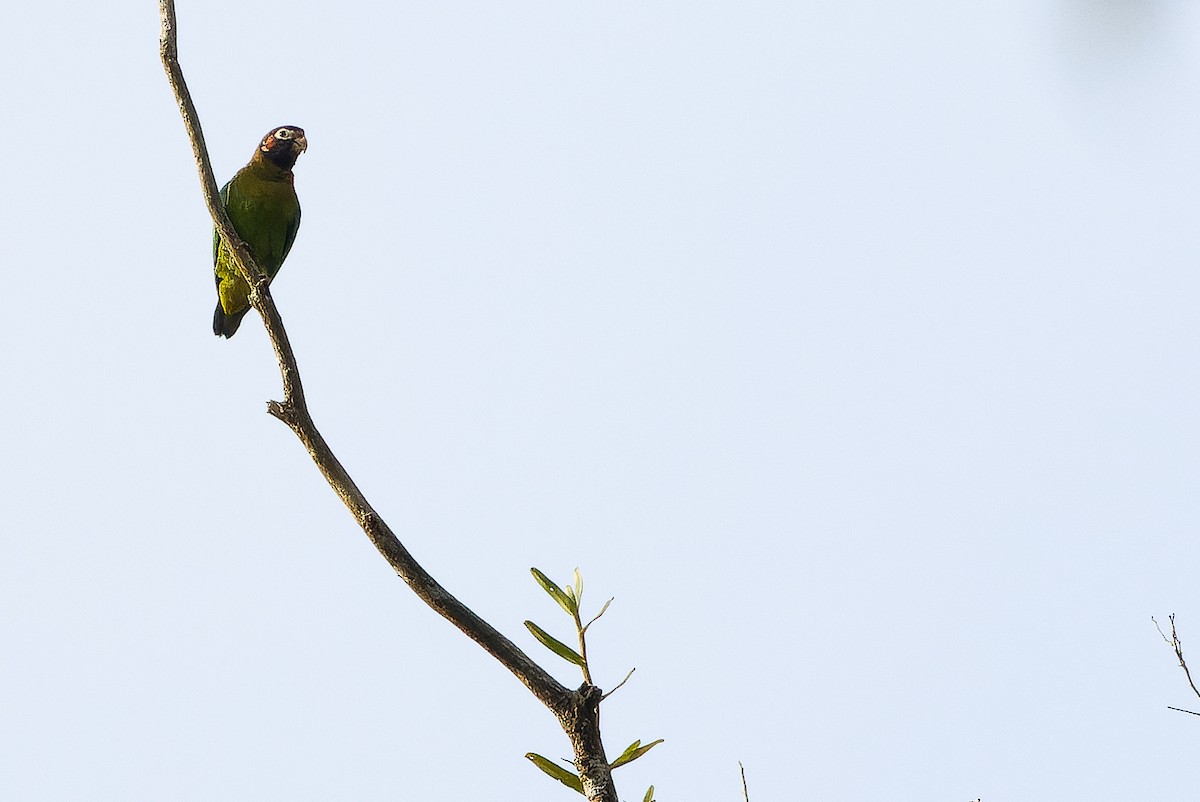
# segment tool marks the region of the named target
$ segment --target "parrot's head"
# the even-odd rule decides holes
[[[259,150],[261,155],[282,169],[289,170],[293,167],[299,155],[307,149],[307,143],[304,130],[295,126],[282,126],[274,129],[267,134],[260,143]]]

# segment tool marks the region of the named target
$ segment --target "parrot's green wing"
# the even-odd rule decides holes
[[[287,258],[296,237],[300,223],[301,215],[301,210],[297,203],[294,213],[286,231],[283,255],[281,262]]]

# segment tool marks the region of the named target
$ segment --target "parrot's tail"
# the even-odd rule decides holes
[[[249,310],[243,310],[237,313],[230,315],[225,313],[220,302],[217,303],[213,318],[213,331],[216,336],[232,337],[240,325],[242,319]]]

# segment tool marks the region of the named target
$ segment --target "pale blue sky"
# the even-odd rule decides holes
[[[745,762],[752,800],[1182,800],[1195,794],[1197,721],[1165,706],[1200,707],[1149,620],[1175,611],[1200,667],[1200,315],[1200,11],[1188,2],[696,2],[335,4],[180,0],[181,55],[222,182],[275,124],[303,125],[311,146],[296,168],[305,222],[275,289],[319,425],[368,497],[445,586],[536,656],[524,618],[565,634],[559,613],[527,575],[532,564],[563,580],[580,565],[592,605],[617,597],[591,642],[599,684],[639,671],[604,707],[605,738],[613,755],[635,738],[668,742],[616,775],[624,800],[655,784],[660,802],[740,799],[737,760]],[[13,6],[0,30],[0,168],[6,249],[0,610],[0,788],[23,800],[572,800],[522,759],[523,753],[569,754],[556,722],[503,669],[417,601],[369,546],[288,430],[263,411],[280,384],[260,322],[251,315],[231,342],[212,337],[211,234],[182,126],[158,62],[156,7],[150,3]]]

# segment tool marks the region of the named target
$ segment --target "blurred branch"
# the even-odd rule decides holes
[[[1179,712],[1183,712],[1194,715],[1200,716],[1200,712],[1193,711],[1181,708],[1171,706],[1167,706],[1167,709]]]
[[[178,61],[176,13],[173,0],[159,0],[161,24],[160,56],[179,107],[196,162],[206,205],[215,225],[236,256],[239,270],[252,287],[251,303],[261,316],[274,349],[283,382],[283,401],[268,401],[268,412],[291,427],[323,475],[387,562],[418,597],[471,638],[516,676],[557,718],[571,741],[583,787],[589,802],[618,802],[600,736],[598,707],[602,696],[600,689],[588,684],[572,691],[559,683],[504,636],[448,592],[421,567],[363,495],[316,428],[308,410],[296,360],[280,316],[269,291],[268,281],[235,231],[219,199],[218,191],[197,113]]]
[[[1181,641],[1178,637],[1175,622],[1175,614],[1171,613],[1169,617],[1170,627],[1170,635],[1169,639],[1157,621],[1152,617],[1154,623],[1164,641],[1171,646],[1193,692],[1200,698],[1200,692],[1192,678],[1183,653]],[[1168,709],[1199,715],[1192,711],[1168,706]]]

